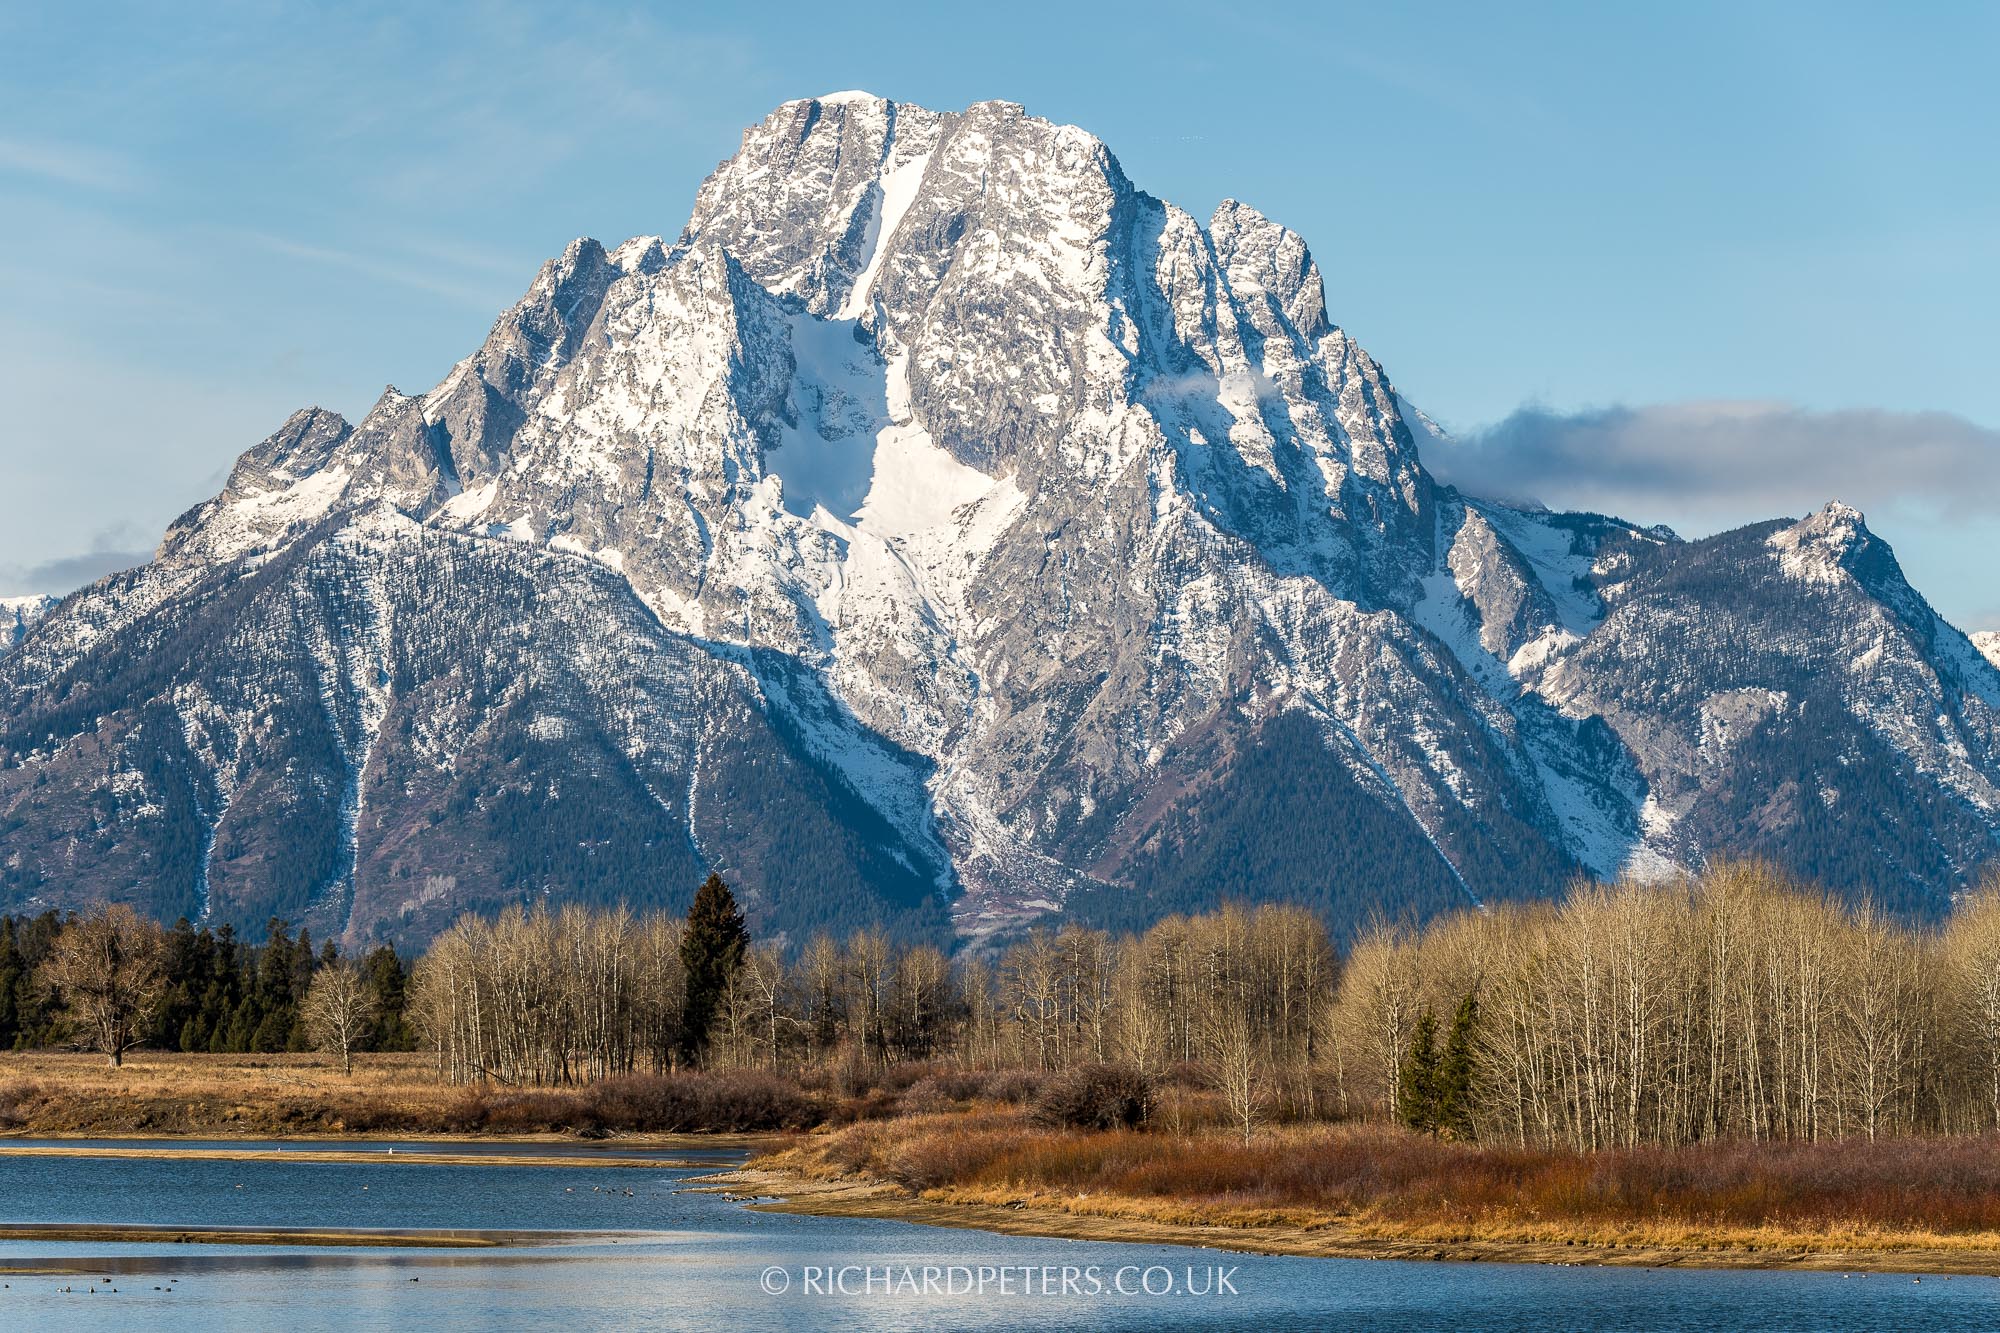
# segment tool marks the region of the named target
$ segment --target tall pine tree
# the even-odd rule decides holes
[[[1475,993],[1469,991],[1461,1000],[1448,1033],[1436,1080],[1436,1128],[1455,1140],[1470,1141],[1474,1136],[1472,1110],[1475,1100],[1473,1048],[1479,1008]]]
[[[1410,1128],[1435,1134],[1438,1129],[1438,1105],[1440,1061],[1436,1045],[1437,1020],[1427,1006],[1419,1014],[1398,1077],[1395,1100],[1397,1119]]]
[[[750,939],[732,892],[717,874],[711,873],[699,888],[689,911],[680,951],[687,985],[679,1043],[680,1059],[689,1064],[698,1063],[706,1049],[720,1002],[729,982],[741,963]]]
[[[11,917],[0,917],[0,1049],[13,1048],[19,1029],[19,1021],[15,992],[25,969],[16,941],[14,922]]]

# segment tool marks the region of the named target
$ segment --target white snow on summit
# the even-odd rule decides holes
[[[1136,188],[1101,141],[996,100],[945,114],[851,90],[779,106],[706,181],[678,238],[572,243],[439,385],[417,399],[390,390],[357,424],[311,408],[243,457],[223,493],[177,523],[145,580],[60,615],[12,654],[47,679],[94,642],[227,565],[249,567],[375,509],[408,519],[380,542],[433,548],[550,587],[622,588],[646,608],[662,654],[755,671],[764,703],[912,846],[948,843],[966,921],[991,924],[1051,910],[1077,885],[1173,873],[1159,853],[1225,807],[1203,805],[1258,762],[1261,737],[1304,716],[1353,785],[1420,832],[1474,899],[1582,865],[1603,876],[1695,863],[1756,811],[1753,738],[1812,724],[1843,754],[1874,754],[1968,814],[1940,834],[1941,864],[1972,865],[2000,843],[2000,635],[1937,630],[1859,513],[1837,503],[1777,529],[1690,543],[1611,519],[1472,498],[1435,483],[1421,456],[1449,439],[1328,314],[1320,271],[1301,236],[1231,200],[1205,222]],[[383,672],[339,661],[346,780],[368,765]],[[646,709],[671,722],[624,736],[628,754],[675,750],[704,717],[691,703]],[[577,699],[619,698],[633,667],[595,665]],[[530,734],[545,742],[572,736],[575,720],[537,703]],[[378,632],[395,598],[331,597]],[[46,607],[8,607],[0,649]],[[704,814],[697,764],[687,804],[691,841]],[[1731,603],[1738,569],[1765,595]],[[350,856],[361,791],[345,800]]]
[[[22,639],[32,624],[57,605],[60,599],[45,594],[0,597],[0,652],[12,647]]]

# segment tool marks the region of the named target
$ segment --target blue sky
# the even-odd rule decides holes
[[[306,402],[359,415],[389,381],[411,390],[434,383],[569,238],[677,232],[699,182],[752,122],[786,98],[855,87],[946,109],[1001,96],[1101,135],[1141,186],[1204,215],[1220,197],[1239,197],[1304,233],[1322,265],[1332,314],[1384,363],[1402,390],[1471,444],[1433,467],[1696,532],[1843,498],[1864,508],[1938,606],[1967,627],[2000,626],[1992,500],[2000,497],[2000,186],[1990,60],[2000,45],[2000,7],[1789,5],[1267,5],[1246,17],[1213,5],[1094,6],[1072,3],[998,6],[829,4],[696,8],[215,5],[0,9],[0,591],[60,590],[153,543],[172,515],[214,491],[233,457]]]

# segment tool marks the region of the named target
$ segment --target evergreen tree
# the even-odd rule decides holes
[[[1397,1118],[1408,1127],[1435,1134],[1438,1130],[1440,1060],[1436,1045],[1436,1019],[1429,1009],[1424,1008],[1415,1023],[1410,1045],[1399,1071],[1395,1098]]]
[[[35,917],[22,917],[13,921],[17,969],[11,988],[15,1032],[10,1043],[15,1049],[32,1049],[45,1046],[56,1039],[59,1015],[53,995],[38,984],[35,973],[48,956],[66,922],[51,909]]]
[[[167,986],[156,1020],[155,1044],[170,1049],[189,1049],[182,1039],[199,1008],[202,994],[207,984],[206,968],[200,956],[207,937],[205,932],[198,933],[184,915],[178,919],[167,935],[164,964]]]
[[[293,1006],[302,1006],[317,962],[309,930],[302,926],[290,953],[291,974],[288,989]]]
[[[1461,1000],[1454,1015],[1436,1077],[1436,1121],[1438,1130],[1455,1140],[1470,1141],[1474,1136],[1472,1111],[1476,1098],[1473,1046],[1479,1010],[1476,994],[1469,991]]]
[[[696,1064],[705,1050],[722,995],[746,953],[750,937],[731,891],[717,874],[711,873],[698,890],[688,914],[680,952],[686,977],[686,997],[679,1043],[681,1059]]]
[[[247,1021],[250,1033],[245,1049],[268,1053],[287,1050],[292,1035],[296,1014],[293,984],[296,969],[294,957],[295,947],[287,922],[273,916],[267,926],[267,939],[257,960],[255,983],[256,1012]]]
[[[374,996],[374,1030],[369,1039],[369,1049],[380,1051],[408,1051],[416,1049],[417,1041],[406,1014],[406,998],[408,974],[394,948],[382,944],[365,955],[361,964],[363,976]]]
[[[250,1048],[260,1053],[275,1053],[287,1049],[291,1026],[287,1012],[275,1010],[266,1013],[249,1040]]]
[[[0,1049],[12,1048],[19,1033],[18,1015],[15,992],[24,970],[16,939],[15,927],[12,917],[0,918]]]

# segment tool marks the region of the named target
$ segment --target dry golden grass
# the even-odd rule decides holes
[[[1359,1239],[1594,1249],[1817,1253],[1916,1250],[2000,1256],[2000,1146],[1987,1137],[1816,1144],[1721,1144],[1585,1154],[1447,1143],[1384,1126],[1307,1126],[1266,1128],[1248,1145],[1228,1133],[1080,1132],[1044,1129],[998,1110],[852,1125],[821,1132],[752,1165],[811,1180],[877,1182],[916,1199],[977,1209],[1035,1210],[1169,1227],[1220,1227],[1248,1233],[1324,1234],[1343,1243]]]
[[[0,1054],[0,1131],[35,1134],[236,1134],[343,1133],[398,1121],[441,1124],[458,1090],[440,1085],[425,1056],[403,1054],[357,1055],[353,1076],[343,1076],[336,1060],[321,1055],[201,1055],[134,1052],[115,1070],[99,1055],[33,1052]]]
[[[626,1076],[579,1087],[526,1089],[442,1084],[424,1055],[358,1054],[352,1076],[342,1074],[335,1059],[317,1055],[134,1054],[117,1070],[97,1056],[39,1053],[0,1053],[0,1134],[86,1136],[529,1135],[581,1131],[754,1133],[818,1123],[823,1110],[793,1085],[753,1074]]]

